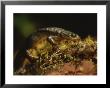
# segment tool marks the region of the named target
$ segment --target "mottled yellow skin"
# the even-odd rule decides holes
[[[23,70],[19,70],[18,68],[17,74],[38,74],[43,75],[48,73],[48,71],[57,70],[61,67],[64,66],[65,63],[69,63],[73,62],[75,63],[74,65],[76,66],[78,61],[78,64],[81,60],[85,59],[89,60],[95,58],[96,60],[97,51],[97,47],[96,40],[89,36],[87,38],[83,39],[82,39],[77,35],[73,34],[70,32],[66,31],[66,33],[63,29],[63,32],[59,31],[61,29],[55,30],[57,29],[52,28],[52,30],[48,28],[47,28],[45,32],[44,30],[37,33],[33,36],[32,41],[31,47],[26,48],[25,52],[26,56],[21,58],[28,59],[26,60],[24,60],[23,65],[19,68]],[[80,66],[80,68],[81,72],[84,68],[81,68]],[[29,68],[26,67],[28,66]],[[27,62],[28,61],[28,64]]]

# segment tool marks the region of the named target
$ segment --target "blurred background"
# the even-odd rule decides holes
[[[77,34],[81,37],[83,38],[84,37],[88,37],[86,36],[90,35],[94,37],[97,37],[97,14],[95,13],[79,13],[81,14],[73,13],[14,13],[14,51],[15,51],[22,47],[22,43],[23,45],[26,39],[27,39],[29,35],[36,31],[38,30],[36,29],[47,27],[58,27],[63,28],[67,30],[71,31]]]

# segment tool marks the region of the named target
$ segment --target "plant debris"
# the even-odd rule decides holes
[[[72,32],[65,30],[61,28],[54,27],[51,27],[47,28],[43,28],[38,31],[30,36],[26,44],[28,44],[24,47],[26,47],[22,52],[18,53],[18,54],[15,58],[14,66],[16,66],[16,68],[14,70],[14,74],[17,75],[92,75],[97,74],[97,42],[96,38],[92,37],[89,34],[86,38],[80,39],[82,38],[78,35]],[[21,64],[20,62],[21,60]],[[21,53],[23,54],[20,54]]]

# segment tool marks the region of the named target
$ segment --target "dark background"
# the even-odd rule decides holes
[[[32,14],[26,13],[15,13],[14,16],[14,50],[15,50],[21,47],[24,42],[28,36],[38,29],[38,28],[51,27],[58,27],[66,29],[78,34],[79,36],[83,38],[89,35],[94,36],[92,37],[96,37],[97,35],[97,14],[95,13],[77,13],[79,14],[75,13],[36,13],[38,14],[34,13]]]

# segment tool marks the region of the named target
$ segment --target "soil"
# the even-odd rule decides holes
[[[96,66],[92,61],[88,60],[85,60],[81,61],[81,62],[78,66],[74,65],[74,62],[70,63],[69,61],[69,63],[65,63],[63,67],[62,65],[62,68],[58,70],[54,70],[54,71],[48,73],[47,75],[96,75],[97,73],[96,74],[97,71]]]

